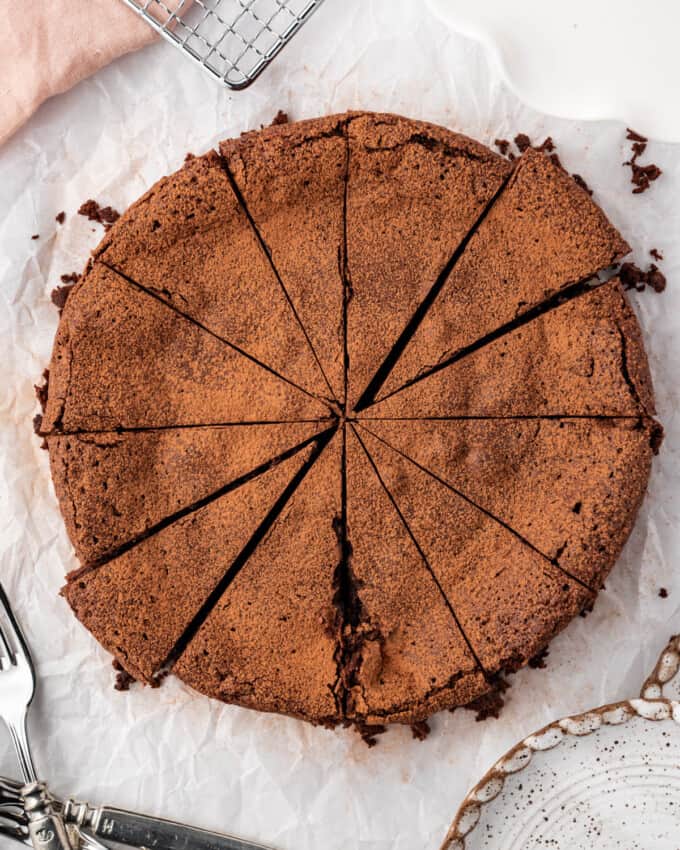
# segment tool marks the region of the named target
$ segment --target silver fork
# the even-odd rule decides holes
[[[25,640],[13,613],[4,589],[0,583],[0,716],[5,722],[15,747],[25,783],[38,781],[27,735],[27,713],[35,692],[35,675],[31,657]]]
[[[26,818],[26,830],[34,846],[50,850],[71,850],[71,844],[62,817],[53,810],[49,793],[43,783],[38,782],[27,734],[27,713],[35,692],[35,673],[29,649],[11,608],[4,589],[0,583],[0,716],[7,727],[15,747],[25,783],[21,791],[24,810],[21,814]],[[16,823],[16,828],[20,831],[21,825]]]

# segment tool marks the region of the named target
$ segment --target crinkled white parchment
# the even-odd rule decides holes
[[[624,126],[612,123],[578,125],[532,113],[508,92],[478,45],[454,35],[413,0],[329,0],[253,88],[240,94],[223,90],[164,43],[123,59],[45,106],[0,154],[0,576],[16,606],[37,659],[40,683],[30,722],[36,760],[56,791],[181,819],[266,842],[282,850],[436,849],[465,791],[513,742],[558,716],[635,694],[669,636],[680,628],[680,546],[678,381],[680,364],[680,148],[650,143],[649,158],[663,166],[664,175],[645,195],[631,195]],[[538,140],[552,134],[566,167],[582,174],[644,263],[652,246],[662,251],[669,287],[665,295],[631,295],[645,333],[666,440],[654,467],[649,492],[629,543],[590,617],[576,619],[551,646],[547,669],[516,674],[501,720],[478,724],[468,711],[436,715],[428,741],[415,742],[408,729],[392,729],[371,752],[352,731],[327,731],[293,720],[225,706],[194,695],[172,678],[158,691],[137,687],[127,694],[114,693],[110,659],[73,617],[58,593],[66,571],[76,566],[50,484],[47,454],[40,450],[30,427],[36,407],[32,386],[47,363],[58,318],[48,296],[62,273],[80,269],[102,230],[74,213],[89,196],[122,210],[160,176],[180,166],[186,151],[202,152],[222,138],[268,122],[280,107],[297,119],[354,107],[390,110],[443,123],[487,142],[523,131]],[[2,770],[18,772],[3,737]],[[68,213],[63,227],[53,219],[61,209]]]

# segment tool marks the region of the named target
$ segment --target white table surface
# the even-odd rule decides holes
[[[538,110],[578,120],[618,119],[657,139],[680,142],[680,109],[677,101],[680,76],[680,53],[677,44],[680,27],[680,4],[675,0],[648,0],[642,4],[616,0],[571,0],[567,3],[547,3],[542,0],[526,0],[514,4],[499,0],[471,3],[467,0],[427,0],[433,10],[458,31],[478,40],[488,48],[501,74],[523,100]]]

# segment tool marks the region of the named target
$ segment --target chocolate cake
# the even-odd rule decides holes
[[[324,396],[328,394],[322,375],[306,341],[304,332],[238,200],[217,153],[188,160],[183,169],[171,178],[161,180],[123,215],[95,253],[103,262],[152,292],[232,345],[311,392]]]
[[[391,115],[358,115],[347,127],[349,151],[346,195],[347,285],[351,294],[347,307],[348,405],[351,410],[368,387],[377,367],[381,367],[410,320],[512,170],[510,164],[486,148],[469,139],[423,122],[415,122]]]
[[[430,308],[380,392],[382,398],[416,376],[426,364],[436,365],[522,315],[569,285],[592,277],[597,271],[612,265],[630,251],[629,247],[585,192],[563,171],[554,167],[544,154],[528,148],[502,193],[473,234],[467,246],[435,297]]]
[[[68,531],[79,559],[84,563],[96,561],[175,515],[191,508],[224,486],[239,482],[266,466],[272,459],[315,435],[324,426],[313,423],[235,425],[189,428],[152,429],[137,431],[53,435],[47,437],[53,479]]]
[[[640,329],[618,278],[597,278],[627,253],[627,244],[584,190],[540,151],[528,147],[514,163],[445,128],[392,115],[349,113],[246,133],[162,179],[113,224],[64,304],[46,386],[39,391],[55,489],[80,566],[69,574],[63,592],[74,612],[128,675],[154,685],[172,671],[197,691],[223,701],[327,725],[354,725],[371,744],[388,722],[412,724],[419,735],[432,712],[483,700],[505,675],[532,661],[576,614],[590,608],[630,533],[661,437]]]
[[[309,343],[336,399],[344,396],[344,359],[343,310],[344,288],[342,265],[344,246],[344,201],[347,155],[342,116],[279,125],[261,131],[244,134],[240,139],[222,142],[220,151],[292,304],[308,335]],[[320,283],[310,287],[310,278]]]

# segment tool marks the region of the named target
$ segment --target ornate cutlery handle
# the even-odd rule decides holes
[[[22,788],[21,794],[28,823],[28,831],[35,850],[71,850],[71,843],[62,817],[58,814],[53,806],[53,801],[44,783],[40,782],[32,782]]]
[[[87,804],[69,799],[63,803],[62,816],[67,823],[76,823],[101,839],[147,850],[268,850],[263,846],[231,836],[200,829],[176,822],[109,807],[92,807]]]

